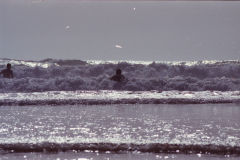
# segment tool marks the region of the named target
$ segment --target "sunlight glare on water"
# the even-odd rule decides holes
[[[20,142],[25,143],[39,143],[44,141],[62,143],[66,142],[71,143],[96,143],[100,142],[123,143],[134,143],[138,144],[145,143],[159,143],[182,144],[209,144],[239,146],[240,144],[239,116],[240,112],[239,107],[233,104],[208,104],[200,105],[126,105],[70,106],[57,106],[53,107],[49,106],[13,107],[1,107],[1,112],[0,143],[15,143]]]

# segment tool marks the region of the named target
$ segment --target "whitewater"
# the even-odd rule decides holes
[[[60,60],[48,59],[40,61],[29,61],[6,59],[0,59],[0,69],[4,69],[6,64],[9,63],[13,64],[14,79],[8,79],[0,78],[0,93],[11,92],[32,92],[55,91],[66,91],[89,90],[116,90],[139,91],[149,91],[153,90],[162,91],[170,91],[174,90],[183,91],[236,91],[240,90],[240,60],[224,61],[199,61],[177,62],[166,62],[122,61],[92,61],[70,60]],[[114,75],[117,68],[121,68],[124,75],[129,81],[126,83],[118,84],[108,79],[113,75]]]
[[[0,59],[0,68],[4,69],[7,63],[11,63],[13,67],[14,77],[13,79],[0,78],[0,105],[34,105],[41,104],[48,105],[71,104],[154,104],[173,103],[177,104],[200,103],[238,103],[240,100],[240,60],[224,61],[185,61],[165,62],[157,61],[153,62],[147,61],[97,61],[90,60],[86,61],[78,60],[65,60],[47,59],[40,61],[33,61],[6,59]],[[108,79],[113,75],[118,68],[122,69],[124,75],[128,80],[124,83],[117,83]]]
[[[155,91],[125,91],[103,90],[97,91],[53,91],[43,92],[21,93],[0,93],[0,106],[9,105],[64,105],[62,104],[71,105],[77,105],[81,104],[86,105],[121,104],[196,104],[219,103],[240,103],[240,91],[228,91],[224,92],[218,91],[201,91],[196,92],[190,91],[161,91],[163,92]]]

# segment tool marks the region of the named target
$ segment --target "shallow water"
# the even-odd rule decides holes
[[[224,156],[214,155],[192,154],[167,154],[145,153],[122,153],[118,154],[114,153],[99,153],[91,152],[93,153],[85,152],[62,152],[58,153],[16,153],[4,155],[0,156],[0,160],[10,160],[8,159],[15,160],[66,160],[124,160],[176,160],[239,160],[239,157],[226,155]]]
[[[181,104],[175,105],[163,104],[139,105],[99,105],[51,106],[0,106],[0,119],[1,123],[0,130],[0,144],[3,151],[0,157],[17,157],[26,155],[36,157],[33,159],[46,159],[46,157],[53,159],[64,157],[67,159],[76,159],[77,156],[96,159],[102,159],[107,158],[114,159],[138,159],[139,155],[143,159],[147,159],[147,157],[153,157],[151,159],[167,156],[172,156],[178,159],[190,159],[199,158],[199,154],[207,159],[217,159],[228,158],[239,154],[240,140],[240,104],[199,104],[191,105]],[[99,158],[95,152],[102,152],[102,158]],[[46,155],[45,151],[50,152],[54,151],[55,154]],[[80,152],[60,152],[63,151],[70,151],[77,150]],[[89,153],[85,150],[90,150],[94,151]],[[218,156],[207,155],[213,153]],[[229,151],[226,147],[232,147]],[[41,153],[29,153],[37,151]],[[187,154],[175,154],[177,153],[189,153]],[[193,145],[198,147],[192,148]],[[120,154],[123,150],[124,154]],[[16,152],[24,152],[22,154]],[[108,151],[111,151],[109,156]]]
[[[19,142],[23,143],[56,142],[73,142],[71,143],[87,142],[143,143],[159,143],[204,144],[233,145],[240,145],[240,108],[239,104],[210,104],[188,105],[152,105],[103,105],[89,106],[85,105],[75,106],[4,106],[0,107],[1,120],[2,124],[0,127],[0,142],[16,143]]]

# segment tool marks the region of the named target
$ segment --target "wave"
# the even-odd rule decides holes
[[[153,62],[145,61],[93,61],[71,60],[61,60],[47,59],[40,61],[30,61],[6,59],[0,59],[0,69],[4,69],[6,64],[9,63],[13,64],[14,79],[8,79],[0,78],[0,92],[31,92],[54,91],[65,91],[88,90],[117,90],[140,91],[148,91],[152,90],[165,91],[173,90],[186,91],[204,91],[208,90],[227,91],[233,91],[240,90],[240,60],[224,61],[188,61],[184,62],[180,61],[176,62],[163,62],[157,61]],[[116,68],[121,68],[128,81],[127,83],[117,83],[108,79],[115,73]]]
[[[81,104],[86,105],[116,104],[192,104],[215,103],[240,103],[240,91],[229,91],[225,92],[217,91],[199,91],[195,92],[189,91],[165,91],[161,92],[157,91],[117,91],[102,90],[98,91],[52,91],[44,92],[22,93],[0,93],[0,106],[9,105],[16,105],[20,106],[31,105],[77,105]]]
[[[18,143],[4,144],[0,144],[0,149],[2,153],[9,152],[53,152],[72,151],[70,150],[79,151],[90,151],[107,152],[105,151],[112,152],[123,152],[125,151],[130,152],[137,151],[142,152],[165,153],[183,153],[187,154],[191,153],[214,154],[226,155],[226,154],[230,155],[234,154],[235,155],[240,155],[240,146],[236,146],[210,145],[212,144],[207,145],[175,144],[166,144],[156,143],[144,144],[122,143],[118,144],[112,143],[56,143],[44,142],[42,143],[33,144],[29,143]]]

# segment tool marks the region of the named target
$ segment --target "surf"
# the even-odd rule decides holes
[[[175,90],[184,91],[205,91],[209,90],[216,91],[235,91],[240,90],[240,60],[224,61],[178,61],[174,62],[148,61],[101,61],[65,60],[46,59],[41,61],[27,61],[23,60],[1,59],[0,62],[0,68],[4,68],[7,63],[11,63],[13,65],[14,79],[9,80],[9,79],[0,78],[0,92],[32,92],[55,91],[66,91],[89,90],[116,90],[139,91],[152,91],[150,90],[167,91]],[[124,84],[117,84],[108,79],[115,73],[116,68],[121,68],[124,76],[128,79],[128,83]]]

